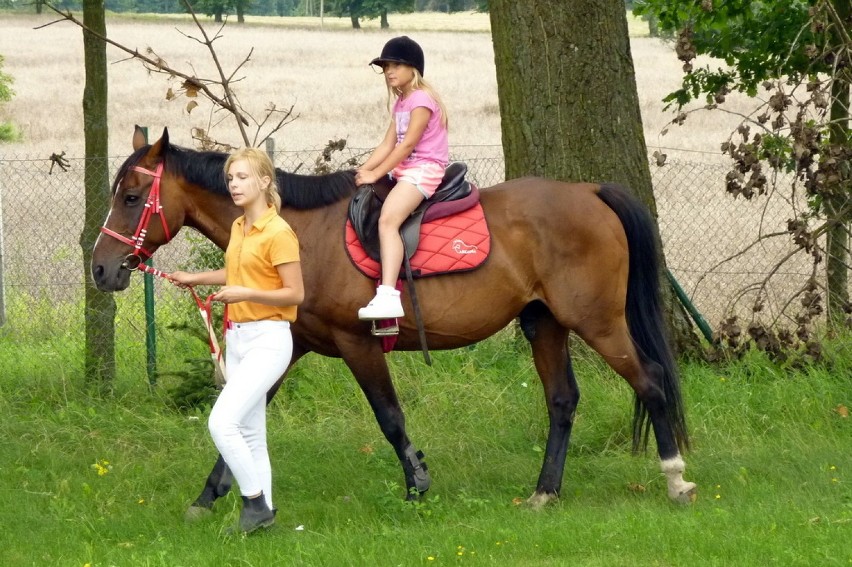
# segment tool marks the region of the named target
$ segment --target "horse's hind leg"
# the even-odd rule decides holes
[[[609,365],[630,384],[636,395],[637,399],[645,408],[653,430],[661,463],[661,469],[667,479],[668,494],[671,499],[679,502],[688,503],[694,500],[696,495],[696,484],[684,481],[683,476],[685,465],[681,455],[671,416],[672,405],[679,404],[680,400],[667,399],[663,384],[666,379],[676,380],[676,377],[666,377],[664,368],[658,363],[644,359],[637,350],[628,333],[626,323],[607,328],[609,332],[598,334],[580,333],[585,341],[604,358]],[[641,422],[634,424],[634,449],[637,448],[643,427]],[[642,419],[641,413],[637,413],[637,421]]]
[[[661,469],[667,480],[668,497],[673,500],[683,503],[692,503],[697,496],[697,487],[695,483],[684,481],[685,463],[681,455],[667,407],[669,401],[663,391],[661,384],[665,380],[663,366],[650,360],[641,362],[646,377],[651,386],[644,389],[643,396],[635,389],[638,401],[642,403],[647,410],[654,433],[660,459]],[[638,442],[638,433],[641,429],[641,423],[636,423],[634,425]],[[636,420],[641,418],[638,407]]]
[[[567,347],[567,330],[555,320],[549,310],[540,304],[530,304],[521,315],[521,326],[531,345],[536,368],[542,382],[549,416],[549,430],[542,467],[535,492],[527,501],[532,506],[538,508],[557,498],[561,488],[565,461],[576,409],[580,396]]]

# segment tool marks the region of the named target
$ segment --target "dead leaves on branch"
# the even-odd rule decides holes
[[[764,90],[754,100],[764,100],[756,110],[746,115],[723,107],[731,88],[742,88],[737,75],[720,71],[714,76],[708,68],[694,71],[692,87],[718,85],[715,92],[707,92],[707,102],[703,107],[679,111],[661,133],[666,134],[670,127],[683,125],[694,112],[723,112],[740,117],[740,124],[719,147],[732,163],[724,178],[726,192],[733,197],[751,201],[761,197],[779,199],[789,204],[790,214],[785,230],[765,235],[761,219],[757,237],[740,251],[714,266],[711,271],[761,245],[769,238],[787,237],[795,248],[779,260],[766,277],[741,289],[725,311],[732,314],[740,301],[750,298],[752,316],[745,322],[730,314],[719,326],[711,356],[736,356],[754,346],[779,360],[804,359],[818,360],[823,356],[822,347],[814,332],[825,317],[824,301],[829,291],[817,275],[825,271],[828,235],[836,242],[838,228],[846,233],[845,271],[849,272],[848,247],[852,222],[852,135],[845,126],[849,113],[849,100],[834,100],[833,91],[838,82],[848,91],[852,78],[852,41],[847,28],[830,3],[820,1],[809,10],[811,29],[828,39],[821,45],[791,45],[789,57],[805,56],[812,66],[796,75],[763,82],[758,88]],[[796,254],[808,255],[812,272],[806,284],[787,298],[774,297],[776,310],[771,316],[765,310],[771,279],[784,277],[780,268]],[[698,51],[693,43],[696,31],[688,24],[675,38],[674,50],[687,75],[693,74],[693,63]],[[852,328],[852,309],[846,296],[834,297],[831,323]],[[844,108],[845,117],[832,117],[832,105]],[[658,166],[665,164],[665,155],[658,151],[653,154]],[[701,10],[712,11],[714,7],[712,0],[701,2]],[[839,318],[833,307],[844,300]],[[785,321],[789,328],[780,328]]]
[[[50,168],[48,173],[50,176],[53,172],[55,166],[62,170],[63,172],[68,170],[70,164],[66,158],[64,157],[66,152],[62,151],[61,153],[53,153],[49,159],[51,163]]]
[[[741,357],[752,348],[765,353],[769,358],[777,363],[795,367],[800,367],[810,363],[823,361],[825,356],[823,344],[816,331],[820,317],[824,314],[823,291],[813,277],[797,295],[798,310],[791,319],[794,325],[793,329],[774,324],[766,324],[756,318],[744,323],[736,316],[731,316],[720,323],[713,337],[713,344],[707,351],[707,360],[718,361]],[[753,313],[763,311],[765,295],[759,294],[753,305]],[[852,305],[846,304],[845,309],[847,316],[847,326],[852,328]]]
[[[195,141],[198,148],[203,151],[216,151],[229,153],[237,148],[229,144],[218,141],[209,135],[205,129],[197,127],[191,130],[192,137]]]
[[[697,51],[693,43],[693,29],[688,25],[679,32],[675,45],[675,51],[679,60],[684,61],[683,69],[684,73],[690,73],[693,69],[692,61],[697,57]]]

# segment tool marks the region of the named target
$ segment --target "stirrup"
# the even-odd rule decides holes
[[[391,319],[371,320],[371,334],[374,336],[384,337],[385,336],[395,336],[399,334],[398,318],[393,318]]]

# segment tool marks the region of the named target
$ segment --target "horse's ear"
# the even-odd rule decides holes
[[[138,125],[134,125],[134,132],[132,140],[133,149],[137,150],[147,144],[147,140],[143,128]]]
[[[164,128],[163,134],[159,140],[152,145],[151,149],[148,153],[152,156],[164,156],[167,151],[169,147],[169,140],[168,129]]]

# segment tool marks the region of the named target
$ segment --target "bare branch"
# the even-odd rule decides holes
[[[250,145],[249,136],[245,128],[253,122],[257,127],[253,140],[256,144],[259,138],[261,143],[298,117],[293,115],[293,106],[282,112],[273,104],[266,108],[264,118],[259,122],[245,110],[232,88],[233,84],[242,81],[245,77],[237,75],[253,57],[254,47],[230,73],[225,72],[213,45],[216,40],[222,37],[223,23],[211,36],[204,28],[187,0],[181,0],[185,8],[191,16],[201,35],[200,39],[177,29],[181,35],[205,46],[209,52],[215,66],[218,79],[199,77],[190,61],[189,65],[192,73],[183,72],[172,67],[149,46],[143,54],[137,49],[131,49],[89,29],[85,24],[73,16],[70,11],[63,11],[47,2],[46,6],[62,18],[35,29],[69,20],[84,31],[128,54],[127,58],[117,61],[138,60],[148,72],[166,75],[171,79],[181,80],[180,88],[167,91],[166,98],[171,100],[180,95],[193,99],[200,94],[212,103],[211,120],[207,130],[195,129],[192,136],[205,148],[231,148],[230,144],[221,143],[210,138],[209,131],[215,125],[221,124],[222,120],[212,121],[212,116],[219,110],[223,110],[235,118],[244,145]],[[197,105],[194,101],[187,104],[187,112]],[[271,129],[265,136],[261,135],[262,130],[271,125]],[[272,123],[272,116],[281,115]],[[221,89],[222,94],[218,94],[214,89]]]
[[[241,135],[245,144],[249,146],[249,140],[245,128],[248,123],[237,109],[233,93],[229,85],[229,77],[226,77],[216,52],[213,48],[213,42],[220,37],[219,32],[215,35],[213,39],[210,39],[197,17],[188,0],[182,0],[182,3],[191,15],[192,18],[204,38],[204,43],[208,49],[213,60],[220,77],[220,83],[224,91],[228,107],[221,105],[230,110],[239,118],[237,121]],[[250,59],[253,49],[253,47],[249,54],[237,68],[238,69]],[[222,27],[218,30],[221,31]]]
[[[215,104],[232,113],[237,119],[238,124],[248,124],[247,119],[231,103],[227,98],[223,99],[208,88],[206,82],[170,67],[161,59],[154,60],[142,54],[137,50],[128,48],[90,29],[82,22],[76,18],[68,11],[64,12],[49,3],[44,3],[48,8],[60,15],[64,19],[77,25],[86,32],[119,49],[129,54],[133,59],[137,59],[143,62],[149,70],[167,74],[184,79],[188,83],[194,85],[210,100]]]
[[[264,142],[273,134],[298,118],[298,115],[293,116],[294,105],[292,105],[286,110],[282,111],[278,110],[275,104],[271,103],[266,109],[266,113],[261,123],[256,123],[257,127],[254,138],[254,145],[257,146]],[[263,138],[260,138],[260,134],[263,128],[275,113],[281,115],[277,122]]]

